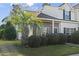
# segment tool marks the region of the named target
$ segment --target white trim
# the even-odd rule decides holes
[[[52,20],[52,33],[54,33],[54,20]]]
[[[77,23],[78,25],[79,21],[75,21],[71,20],[70,21],[66,20],[61,19],[63,20],[52,19],[42,18],[37,18],[39,19],[51,21],[51,20],[63,22],[70,23]]]

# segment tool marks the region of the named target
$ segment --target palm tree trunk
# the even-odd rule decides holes
[[[28,43],[28,39],[27,41],[29,30],[27,25],[26,27],[25,23],[22,28],[22,44],[25,45]]]
[[[24,24],[23,26],[22,39],[22,44],[26,46],[28,45],[28,36],[29,38],[32,34],[33,36],[33,27],[32,29],[31,25],[28,25]]]

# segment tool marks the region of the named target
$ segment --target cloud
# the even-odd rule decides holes
[[[33,3],[27,3],[27,5],[31,6],[35,4]]]
[[[31,6],[35,4],[33,3],[11,3],[10,6],[12,6],[14,4],[19,4]]]

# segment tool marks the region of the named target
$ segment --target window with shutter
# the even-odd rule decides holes
[[[63,19],[66,20],[71,20],[71,11],[67,11],[63,10]]]

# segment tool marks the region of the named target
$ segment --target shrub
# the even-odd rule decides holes
[[[66,37],[66,41],[67,43],[71,43],[71,35],[65,35]]]
[[[7,23],[0,26],[0,37],[1,39],[12,40],[16,39],[16,30],[12,24],[8,21]]]
[[[3,23],[0,27],[0,39],[4,39],[5,38],[4,33],[5,35],[5,25]]]
[[[46,46],[48,42],[48,38],[45,36],[40,36],[41,43],[39,44],[42,46]]]
[[[60,33],[56,34],[55,35],[54,39],[55,39],[57,44],[65,44],[66,40],[66,36],[64,34]]]
[[[41,41],[39,36],[32,35],[34,36],[29,37],[28,41],[28,45],[31,47],[39,47],[40,45],[40,43]]]
[[[28,46],[32,47],[36,47],[48,45],[59,44],[65,44],[66,42],[66,36],[64,34],[58,33],[60,34],[48,34],[45,36],[36,36],[34,35],[28,38]]]
[[[9,40],[13,40],[16,39],[16,31],[13,25],[9,22],[7,22],[5,30],[5,34],[3,35],[5,35],[5,39]]]
[[[48,45],[51,45],[55,43],[54,36],[56,35],[52,34],[47,34],[46,36],[48,40]]]
[[[61,33],[56,33],[58,34],[51,34],[47,35],[48,41],[48,45],[57,44],[64,44],[66,41],[66,36],[65,35]]]
[[[74,43],[79,44],[79,31],[77,31],[71,34],[71,42]]]
[[[16,38],[16,30],[13,25],[9,22],[7,22],[4,35],[6,40],[15,40]]]

